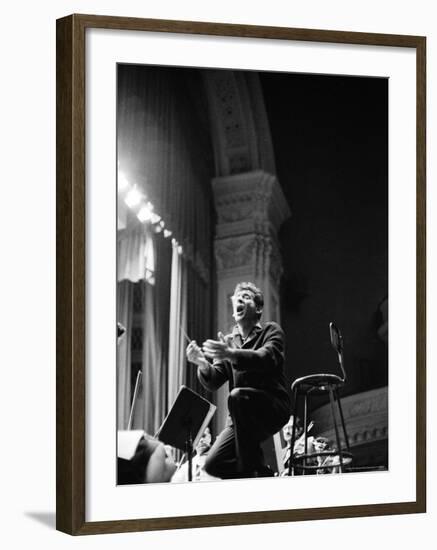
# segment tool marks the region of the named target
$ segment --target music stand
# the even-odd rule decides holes
[[[216,410],[216,406],[192,390],[183,385],[180,389],[172,406],[155,436],[159,440],[186,453],[188,460],[188,481],[192,481],[192,459],[193,451]]]

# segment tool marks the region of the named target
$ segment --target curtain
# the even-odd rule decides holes
[[[190,261],[199,276],[208,282],[210,269],[212,230],[214,226],[214,215],[212,189],[210,183],[214,173],[214,165],[207,109],[199,107],[204,99],[201,73],[197,70],[160,67],[125,65],[119,64],[117,73],[118,99],[117,138],[119,169],[130,183],[135,184],[153,205],[156,213],[162,217],[167,227],[183,246],[185,258]]]
[[[171,407],[182,384],[186,384],[186,364],[185,351],[187,343],[186,339],[183,334],[187,332],[187,268],[186,263],[179,252],[177,243],[173,240],[172,245],[171,284],[171,295],[169,329],[169,349],[168,362],[169,368],[168,391],[168,406]]]
[[[126,329],[126,332],[118,344],[117,349],[117,429],[126,429],[128,424],[131,396],[131,346],[132,324],[133,282],[127,280],[123,280],[117,284],[117,320],[123,324]]]
[[[154,436],[173,403],[180,388],[184,384],[208,398],[208,393],[198,382],[195,367],[187,364],[185,353],[187,342],[184,332],[201,344],[211,333],[210,290],[180,252],[179,246],[175,240],[162,239],[160,235],[154,239],[156,260],[156,285],[144,283],[143,345],[142,350],[142,378],[134,413],[133,427],[141,429]]]
[[[154,359],[158,354],[156,348],[160,345],[155,337],[156,333],[153,309],[155,301],[154,288],[149,282],[155,280],[155,273],[156,255],[153,235],[149,226],[139,224],[131,228],[118,231],[117,237],[118,245],[118,270],[117,319],[127,328],[126,333],[118,347],[118,428],[127,429],[133,397],[133,390],[136,384],[132,376],[137,374],[133,369],[134,363],[138,369],[137,346],[137,331],[142,328],[143,333],[139,342],[142,356],[139,363],[142,374],[140,389],[142,391],[144,380],[144,365],[154,364]],[[138,419],[138,412],[141,408],[141,403],[144,399],[143,392],[139,392],[135,406],[132,427],[139,427],[145,429],[148,419]],[[139,294],[142,298],[139,303],[134,304],[134,283],[144,285]],[[143,336],[147,333],[147,339]]]
[[[117,271],[118,281],[127,279],[133,282],[137,282],[146,278],[146,274],[155,272],[155,254],[152,234],[148,225],[139,224],[132,228],[118,231],[117,238],[117,258],[118,262]]]
[[[155,419],[159,411],[159,392],[160,394],[159,375],[161,366],[158,362],[159,348],[159,342],[157,339],[156,321],[154,313],[155,307],[155,290],[154,286],[148,283],[144,283],[145,296],[144,305],[142,335],[143,335],[142,358],[142,375],[140,388],[135,407],[133,425],[134,429],[143,429],[152,436],[156,432]]]
[[[151,435],[155,434],[167,412],[168,358],[168,338],[170,291],[170,269],[172,250],[171,241],[163,238],[161,233],[154,238],[154,248],[156,260],[154,284],[145,282],[144,290],[145,294],[142,321],[142,335],[143,339],[142,354],[142,374],[141,383],[134,414],[133,427],[143,429]]]
[[[192,340],[193,338],[200,346],[208,338],[214,337],[212,330],[212,322],[213,316],[212,305],[211,287],[204,282],[197,274],[190,264],[187,267],[188,274],[187,289],[187,332]],[[197,368],[188,365],[187,370],[186,383],[189,387],[207,398],[211,397],[209,392],[201,385],[197,377]]]
[[[131,184],[135,184],[143,195],[150,201],[177,243],[163,238],[162,233],[154,234],[147,233],[148,224],[139,224],[132,212],[126,228],[118,233],[118,280],[140,281],[146,279],[152,263],[155,270],[153,280],[144,283],[144,308],[142,320],[142,334],[143,342],[141,354],[142,382],[132,426],[142,428],[153,435],[171,406],[181,385],[185,383],[200,393],[194,367],[187,368],[185,353],[187,342],[180,328],[200,342],[211,335],[210,324],[213,314],[210,303],[213,228],[215,224],[211,180],[214,175],[214,166],[207,107],[205,101],[201,74],[198,70],[118,64],[117,73],[117,133],[118,169]]]

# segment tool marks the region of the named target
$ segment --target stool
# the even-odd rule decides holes
[[[319,465],[308,465],[306,460],[321,457],[339,456],[339,461],[338,465],[340,473],[344,471],[344,466],[352,461],[352,456],[350,449],[341,403],[338,391],[344,384],[346,380],[343,357],[343,338],[335,324],[331,322],[329,326],[331,343],[337,354],[342,376],[331,374],[313,374],[296,379],[291,386],[294,400],[293,413],[294,420],[290,445],[290,455],[288,475],[293,475],[295,468],[305,474],[311,471],[332,469],[332,464],[327,466]],[[336,444],[337,448],[332,450],[313,453],[308,453],[308,420],[307,416],[309,395],[322,395],[328,393],[335,432]],[[298,400],[302,395],[304,399],[304,454],[296,457],[293,452],[296,438],[296,422],[298,406]],[[337,405],[347,450],[342,449],[339,432],[339,428],[335,411],[335,403]]]

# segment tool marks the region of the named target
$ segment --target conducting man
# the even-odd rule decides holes
[[[215,391],[225,383],[229,382],[228,417],[224,430],[219,434],[210,450],[204,466],[207,473],[213,476],[223,478],[260,477],[273,474],[263,463],[263,455],[260,443],[281,429],[288,419],[290,412],[290,400],[287,392],[284,371],[284,333],[278,324],[274,322],[260,323],[264,301],[262,292],[252,283],[238,283],[232,297],[233,316],[236,323],[231,334],[225,337],[219,332],[217,340],[206,340],[201,349],[194,340],[187,346],[187,359],[198,366],[198,377],[203,386],[211,391]]]

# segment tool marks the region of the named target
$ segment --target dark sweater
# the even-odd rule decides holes
[[[236,326],[231,334],[225,338],[230,341],[230,346],[235,348],[235,357],[232,363],[228,360],[221,361],[216,360],[210,365],[209,372],[204,374],[198,368],[198,377],[203,386],[211,391],[215,391],[227,381],[229,382],[229,389],[244,387],[259,389],[272,394],[273,398],[278,399],[284,407],[290,408],[290,401],[286,386],[286,381],[284,373],[284,334],[280,326],[274,322],[269,322],[262,324],[257,323],[244,342]]]

